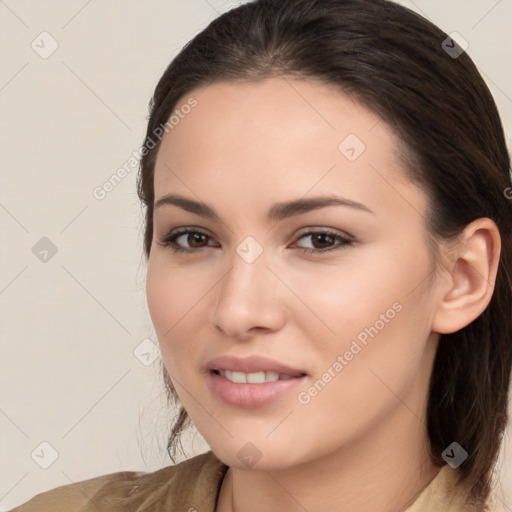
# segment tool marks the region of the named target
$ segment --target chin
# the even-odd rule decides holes
[[[236,469],[260,471],[273,471],[285,469],[300,463],[300,461],[289,455],[294,452],[292,447],[278,443],[277,445],[267,442],[253,442],[249,440],[231,439],[228,444],[209,444],[212,450],[219,459],[225,464]]]

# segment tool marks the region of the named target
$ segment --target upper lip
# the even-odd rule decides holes
[[[282,375],[289,375],[295,377],[301,376],[307,373],[303,371],[283,364],[278,361],[259,356],[251,356],[242,358],[229,355],[225,355],[213,359],[206,364],[209,371],[218,370],[222,370],[237,371],[246,373],[250,373],[272,371],[276,372]]]

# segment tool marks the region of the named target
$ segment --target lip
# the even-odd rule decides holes
[[[259,356],[251,356],[242,358],[226,355],[215,358],[206,365],[209,371],[216,370],[226,370],[243,372],[248,373],[264,371],[274,371],[280,374],[289,375],[293,377],[299,376],[305,374],[306,372],[300,369],[290,367],[275,360]]]
[[[208,373],[207,378],[209,386],[214,394],[224,403],[231,406],[243,409],[257,408],[266,406],[287,395],[307,378],[306,372],[291,367],[274,360],[258,356],[252,356],[245,358],[240,358],[232,356],[221,356],[210,361],[207,365]],[[215,372],[219,370],[228,370],[249,373],[265,371],[273,371],[293,378],[256,384],[242,383],[235,383]]]

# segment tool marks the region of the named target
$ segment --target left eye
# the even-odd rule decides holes
[[[352,245],[352,240],[335,233],[327,231],[317,231],[313,232],[307,232],[300,236],[298,240],[302,240],[310,237],[310,247],[300,247],[306,252],[326,252],[330,250],[334,250],[345,246]],[[337,240],[338,245],[335,244]]]

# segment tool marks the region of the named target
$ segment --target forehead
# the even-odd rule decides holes
[[[204,88],[194,90],[176,104],[175,111],[194,98],[195,108],[184,109],[179,121],[164,135],[155,166],[155,197],[171,192],[191,192],[200,196],[205,193],[232,198],[230,194],[247,194],[246,200],[258,206],[257,196],[282,201],[282,195],[302,196],[308,193],[328,193],[337,189],[356,200],[367,197],[391,192],[385,180],[404,181],[404,174],[396,139],[390,126],[375,113],[332,86],[320,82],[277,77],[255,82],[239,81],[214,83]]]
[[[321,148],[339,150],[338,145],[347,136],[352,134],[352,141],[360,140],[358,151],[367,142],[374,143],[385,138],[389,144],[392,132],[379,116],[333,86],[318,81],[300,80],[289,77],[276,77],[254,82],[240,81],[216,82],[206,87],[197,89],[178,101],[175,110],[180,111],[193,97],[197,105],[179,118],[172,116],[174,122],[179,121],[164,138],[163,146],[171,147],[177,157],[184,152],[180,148],[201,148],[201,154],[221,153],[227,149],[243,151],[248,155],[255,157],[263,150],[263,154],[283,154],[288,149],[296,154],[300,146],[311,150],[312,143],[324,142]],[[379,124],[381,129],[374,130]],[[389,147],[391,153],[394,147]]]

